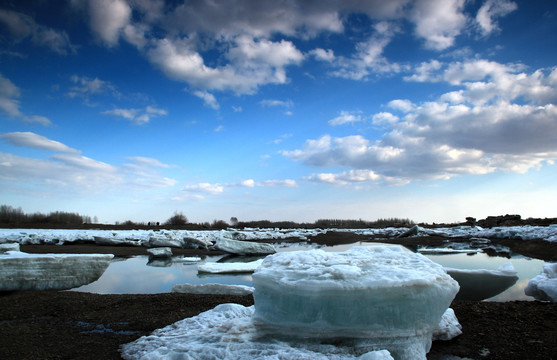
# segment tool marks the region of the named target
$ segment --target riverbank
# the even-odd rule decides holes
[[[0,359],[120,359],[119,350],[120,345],[130,342],[157,329],[213,308],[218,304],[232,302],[248,306],[254,303],[252,296],[194,295],[168,293],[147,295],[104,295],[73,292],[35,291],[26,291],[0,294]],[[557,352],[557,304],[538,302],[467,302],[457,301],[452,305],[463,328],[463,334],[449,342],[438,341],[434,343],[427,359],[439,359],[441,355],[447,354],[474,359],[554,359]]]

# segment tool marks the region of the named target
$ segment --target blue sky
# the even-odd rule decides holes
[[[461,222],[466,217],[517,213],[525,217],[557,217],[557,166],[557,3],[550,1],[464,0],[322,1],[210,1],[114,0],[3,1],[0,10],[0,203],[22,208],[27,212],[74,211],[106,221],[163,221],[179,210],[195,223],[216,219],[313,221],[322,218],[376,218],[399,217],[428,222]]]

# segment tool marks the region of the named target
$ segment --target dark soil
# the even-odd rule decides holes
[[[119,346],[179,320],[213,308],[218,304],[232,302],[248,306],[254,303],[251,296],[191,295],[173,293],[144,295],[103,295],[73,292],[27,291],[0,294],[0,359],[120,359]],[[538,302],[456,302],[452,305],[463,328],[463,334],[450,341],[435,341],[428,355],[428,359],[439,359],[441,355],[452,355],[475,359],[557,359],[557,304]]]

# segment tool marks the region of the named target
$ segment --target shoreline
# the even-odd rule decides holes
[[[120,359],[119,347],[155,330],[211,309],[219,304],[233,302],[248,306],[253,304],[253,296],[209,295],[197,295],[173,293],[106,295],[69,291],[22,291],[0,293],[0,358],[40,359]],[[471,359],[553,359],[557,353],[557,304],[536,301],[488,302],[454,301],[451,306],[463,328],[463,334],[450,341],[435,341],[427,359],[439,360],[448,355]],[[61,245],[21,245],[21,251],[32,253],[108,253],[120,256],[148,255],[146,247],[132,246],[102,246],[89,243],[74,243]],[[427,245],[434,246],[444,240],[440,237],[434,236],[375,240],[369,237],[336,232],[313,237],[312,242],[327,245],[347,244],[362,241],[395,243],[408,246]],[[507,239],[493,241],[514,249],[529,244],[528,252],[544,258],[557,255],[556,244],[552,242],[531,240],[511,244]],[[219,255],[215,250],[183,249],[173,248],[173,255]]]

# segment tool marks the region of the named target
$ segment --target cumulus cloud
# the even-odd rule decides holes
[[[204,105],[213,109],[218,110],[220,107],[220,105],[216,99],[214,95],[206,91],[205,91],[198,90],[193,92],[194,95],[200,98],[204,101]]]
[[[496,19],[499,17],[505,16],[510,13],[517,9],[517,5],[515,2],[504,0],[488,0],[479,9],[475,19],[482,35],[486,36],[490,34],[499,30],[499,28]]]
[[[88,8],[90,15],[90,26],[93,31],[106,45],[113,46],[117,44],[121,34],[130,21],[131,9],[125,0],[89,0],[88,4]]]
[[[202,56],[195,48],[195,44],[188,38],[158,40],[148,53],[150,60],[159,67],[169,77],[186,82],[195,88],[207,90],[232,91],[238,94],[253,94],[259,86],[266,84],[283,84],[288,81],[285,71],[285,66],[301,63],[303,55],[290,41],[282,40],[278,42],[274,42],[264,39],[257,39],[246,36],[239,36],[230,41],[230,49],[225,55],[228,61],[225,65],[214,67],[207,66]]]
[[[16,42],[28,38],[36,45],[43,46],[61,55],[71,54],[76,52],[76,48],[71,42],[66,32],[57,30],[38,24],[28,15],[22,13],[4,9],[0,9],[0,24],[6,28]]]
[[[332,126],[337,126],[342,125],[348,123],[362,122],[364,119],[362,116],[361,112],[357,111],[355,112],[345,111],[341,111],[339,115],[339,116],[336,117],[328,121],[328,124]]]
[[[130,121],[135,125],[142,125],[148,123],[152,118],[167,115],[167,111],[163,109],[156,108],[148,105],[145,109],[139,109],[135,108],[127,109],[122,108],[118,109],[108,110],[101,113],[107,115],[112,115],[116,116],[121,117]]]
[[[389,102],[388,106],[403,112],[403,118],[384,112],[372,115],[373,121],[390,122],[391,130],[378,140],[369,139],[361,135],[341,137],[324,136],[320,138],[307,140],[301,149],[281,152],[284,156],[314,167],[343,167],[355,170],[371,171],[378,176],[401,181],[410,181],[418,179],[445,179],[464,174],[484,174],[496,171],[525,172],[533,168],[552,163],[557,156],[557,69],[537,70],[531,73],[521,72],[522,66],[500,64],[483,60],[444,64],[432,79],[444,82],[458,89],[441,95],[437,100],[417,103],[399,99]],[[338,183],[349,183],[346,177],[351,173],[324,173],[311,176],[311,180]]]
[[[51,121],[46,117],[38,115],[27,115],[21,112],[20,107],[20,103],[18,99],[21,95],[19,88],[8,79],[1,74],[0,75],[0,111],[11,117],[16,118],[29,123],[36,123],[45,126],[51,125]]]
[[[326,50],[324,49],[318,48],[310,51],[310,55],[314,56],[317,60],[328,62],[332,62],[335,58],[334,52],[331,48]]]
[[[463,11],[465,3],[465,0],[417,0],[414,4],[410,17],[415,24],[415,34],[419,37],[424,39],[426,47],[436,50],[443,50],[453,45],[456,37],[459,35],[466,25],[466,16]]]

